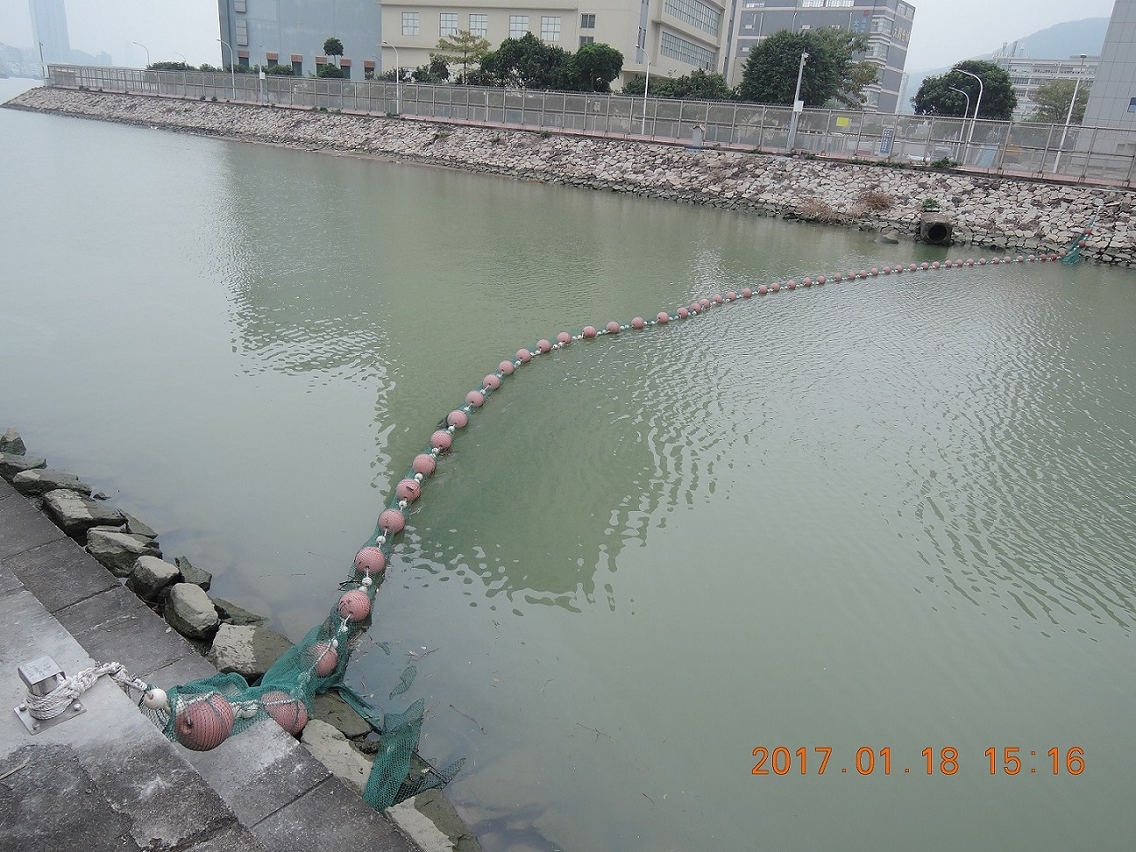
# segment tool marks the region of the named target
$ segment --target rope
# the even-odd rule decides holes
[[[109,675],[126,691],[129,687],[144,693],[150,688],[145,682],[131,676],[120,663],[112,662],[98,665],[80,672],[66,679],[57,687],[46,695],[40,696],[28,692],[24,700],[28,713],[34,718],[42,721],[51,719],[65,712],[77,698],[92,687],[101,675]]]

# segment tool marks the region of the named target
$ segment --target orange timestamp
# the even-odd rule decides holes
[[[831,766],[834,749],[828,746],[802,747],[797,748],[756,746],[751,755],[758,760],[752,765],[751,774],[756,776],[819,775],[830,773],[868,775],[893,773],[893,750],[890,746],[875,748],[861,745],[853,754],[849,752]],[[1064,749],[1053,747],[1040,752],[1019,747],[991,747],[982,752],[985,760],[978,763],[990,775],[1031,775],[1042,774],[1079,776],[1086,770],[1084,748],[1074,746]],[[965,764],[958,749],[952,746],[928,747],[919,752],[919,759],[895,764],[894,771],[900,774],[915,774],[955,776]],[[965,762],[968,766],[974,757],[968,756]]]

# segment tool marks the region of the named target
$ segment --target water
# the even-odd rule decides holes
[[[573,345],[524,369],[475,416],[419,502],[378,604],[372,647],[353,666],[354,685],[396,711],[420,696],[430,708],[421,751],[439,764],[466,755],[466,769],[448,790],[492,850],[1129,849],[1132,835],[1133,663],[1136,300],[1131,273],[1093,266],[1037,265],[935,272],[787,293],[717,309],[694,322]],[[0,417],[56,466],[75,471],[161,531],[164,549],[215,571],[214,593],[271,616],[276,628],[297,639],[322,616],[391,489],[438,421],[505,356],[557,331],[674,308],[702,295],[789,277],[943,256],[935,250],[881,245],[855,233],[407,165],[290,151],[0,110],[0,281]],[[420,671],[406,695],[387,698],[409,661]]]

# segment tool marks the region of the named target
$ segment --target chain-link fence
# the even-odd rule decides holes
[[[399,115],[450,122],[564,132],[775,153],[788,151],[792,110],[786,107],[729,102],[686,101],[607,94],[555,92],[466,86],[267,76],[245,73],[171,72],[51,65],[47,85],[190,99],[213,100],[378,115]],[[792,149],[806,155],[898,164],[952,163],[990,174],[1063,178],[1102,184],[1130,186],[1136,173],[1136,133],[1118,129],[902,115],[811,108],[800,115]]]

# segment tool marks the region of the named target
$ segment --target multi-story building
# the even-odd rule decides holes
[[[231,60],[240,65],[291,65],[296,75],[315,73],[325,63],[338,62],[349,79],[363,80],[367,72],[381,66],[381,21],[378,3],[370,0],[218,0],[221,38],[221,60],[226,66]],[[323,45],[332,36],[343,43],[344,53],[340,59],[324,56]]]
[[[72,59],[64,0],[29,0],[34,43],[33,47],[38,50],[44,63],[71,63]]]
[[[833,27],[865,35],[870,45],[865,57],[879,67],[877,82],[866,89],[866,109],[895,114],[898,109],[908,45],[916,7],[901,0],[730,0],[732,23],[723,60],[718,67],[732,86],[740,83],[750,51],[771,35],[782,30],[796,31]]]
[[[1014,121],[1029,120],[1037,108],[1034,96],[1038,88],[1057,79],[1080,80],[1081,89],[1093,83],[1100,58],[1088,56],[1083,60],[1078,56],[1061,59],[1036,59],[1022,55],[1015,44],[1009,50],[1005,47],[994,54],[992,61],[1008,72],[1018,102],[1012,117]]]
[[[697,69],[713,70],[719,66],[725,32],[725,0],[562,0],[519,0],[486,6],[485,0],[427,0],[379,3],[370,0],[218,0],[223,63],[230,61],[227,51],[230,47],[238,65],[291,64],[297,74],[311,74],[330,59],[322,54],[324,41],[333,36],[343,41],[344,55],[338,61],[349,79],[363,79],[370,70],[399,66],[404,73],[429,62],[430,52],[436,52],[439,39],[464,31],[486,38],[494,49],[506,38],[518,38],[527,33],[572,52],[590,41],[609,44],[624,53],[624,76],[647,72],[681,76]]]
[[[1136,129],[1136,0],[1117,0],[1110,21],[1091,93],[1087,104],[1084,125]],[[1125,154],[1132,154],[1133,150],[1126,150]]]

